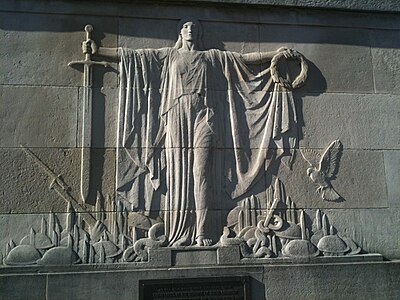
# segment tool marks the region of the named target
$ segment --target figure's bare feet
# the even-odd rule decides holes
[[[196,238],[196,245],[199,246],[210,246],[212,243],[212,239],[207,239],[203,237],[205,236],[200,236]]]
[[[187,244],[187,238],[185,237],[183,237],[179,239],[173,243],[172,247],[178,247],[183,246],[186,242]]]

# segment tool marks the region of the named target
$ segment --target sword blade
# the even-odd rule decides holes
[[[92,89],[92,69],[90,64],[87,62],[84,66],[84,81],[82,103],[82,117],[81,140],[81,179],[80,188],[82,200],[85,204],[89,196],[90,190],[90,179],[91,145],[92,121],[92,96],[93,98]]]
[[[84,50],[85,59],[80,61],[71,61],[67,66],[79,65],[83,65],[84,70],[83,79],[82,111],[81,136],[81,144],[79,145],[81,149],[81,174],[80,191],[82,200],[84,204],[88,200],[91,189],[90,185],[91,151],[92,119],[92,102],[93,98],[92,83],[92,65],[100,65],[104,67],[108,67],[108,63],[103,61],[101,62],[91,60],[91,53],[93,50],[93,46],[91,51]],[[93,26],[88,24],[84,29],[86,33],[86,42],[92,42],[91,38],[91,34],[93,31]]]

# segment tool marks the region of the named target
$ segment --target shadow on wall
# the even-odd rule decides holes
[[[81,32],[86,24],[92,24],[95,29],[93,36],[94,41],[102,41],[107,34],[117,34],[121,36],[175,41],[176,37],[176,26],[180,18],[187,15],[177,15],[175,19],[162,17],[159,19],[98,16],[86,15],[17,13],[3,13],[0,19],[0,30],[9,31],[15,34],[26,32],[65,33],[74,33]],[[193,7],[191,15],[198,18],[204,25],[204,38],[207,39],[207,28],[213,29],[217,27],[220,34],[225,42],[236,41],[249,42],[322,44],[364,46],[369,47],[371,43],[370,33],[375,31],[372,29],[344,27],[276,24],[265,24],[232,22],[220,21],[222,22],[209,21],[209,16],[204,15],[200,10],[196,13],[197,8]],[[383,48],[400,48],[399,39],[396,41],[379,41],[375,46]],[[247,34],[245,30],[236,30],[236,25],[245,28],[253,26],[258,26],[259,35]],[[220,44],[211,46],[221,49]],[[292,17],[289,10],[287,16]],[[270,13],[266,10],[265,14]]]

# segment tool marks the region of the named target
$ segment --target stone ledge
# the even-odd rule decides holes
[[[139,269],[133,267],[129,269],[117,268],[108,269],[101,267],[93,268],[91,272],[74,267],[68,267],[63,270],[48,272],[33,268],[25,273],[0,274],[0,289],[3,295],[7,295],[7,300],[20,299],[79,299],[85,300],[92,299],[100,300],[111,299],[139,299],[139,281],[144,280],[227,277],[238,276],[245,276],[249,278],[251,293],[250,300],[269,299],[396,299],[400,291],[398,283],[400,276],[400,262],[370,262],[366,263],[330,264],[317,264],[263,265],[221,266],[166,268],[154,269],[155,268]]]
[[[257,8],[258,7],[284,7],[312,9],[320,9],[339,10],[352,11],[375,12],[398,13],[400,12],[400,2],[397,0],[387,0],[383,1],[369,0],[359,0],[355,1],[351,0],[95,0],[86,0],[86,4],[94,2],[123,3],[150,4],[163,4],[180,5],[182,4],[190,6],[202,5],[225,6],[245,6]],[[75,0],[65,0],[63,1],[52,1],[51,6],[55,8],[58,4],[72,2],[79,2]],[[38,2],[35,0],[28,0],[18,1],[10,0],[7,2],[20,2],[31,3]]]
[[[240,258],[239,246],[232,246],[218,247],[213,246],[209,247],[186,247],[168,248],[150,249],[149,254],[149,261],[143,262],[116,263],[102,264],[52,265],[45,266],[37,265],[13,266],[0,266],[0,276],[28,275],[32,275],[38,273],[44,275],[68,273],[105,272],[136,271],[155,271],[191,268],[199,269],[206,268],[217,268],[222,269],[227,267],[238,268],[248,268],[271,267],[278,266],[283,267],[287,266],[294,267],[336,265],[342,265],[384,263],[384,257],[380,254],[375,253],[346,256],[320,256],[313,258],[291,258],[287,257],[269,258]]]
[[[157,0],[159,1],[152,0],[148,1],[128,0],[116,0],[112,1],[108,0],[107,2],[122,2],[139,3],[143,2],[147,3],[151,2],[158,3],[184,4],[188,5],[203,4],[243,5],[260,6],[273,6],[294,7],[307,8],[348,10],[357,11],[368,11],[391,12],[400,12],[400,2],[397,0],[378,1],[374,0],[360,0],[356,1],[346,0],[188,0],[184,1],[180,0]]]

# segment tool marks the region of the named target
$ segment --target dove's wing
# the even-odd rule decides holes
[[[334,140],[328,147],[325,151],[321,158],[319,166],[319,171],[323,172],[325,174],[325,178],[329,179],[336,175],[340,158],[341,154],[342,143],[338,140]]]
[[[299,149],[300,152],[302,156],[310,165],[314,167],[318,166],[319,161],[321,157],[320,158],[320,154],[316,151],[312,149]]]

